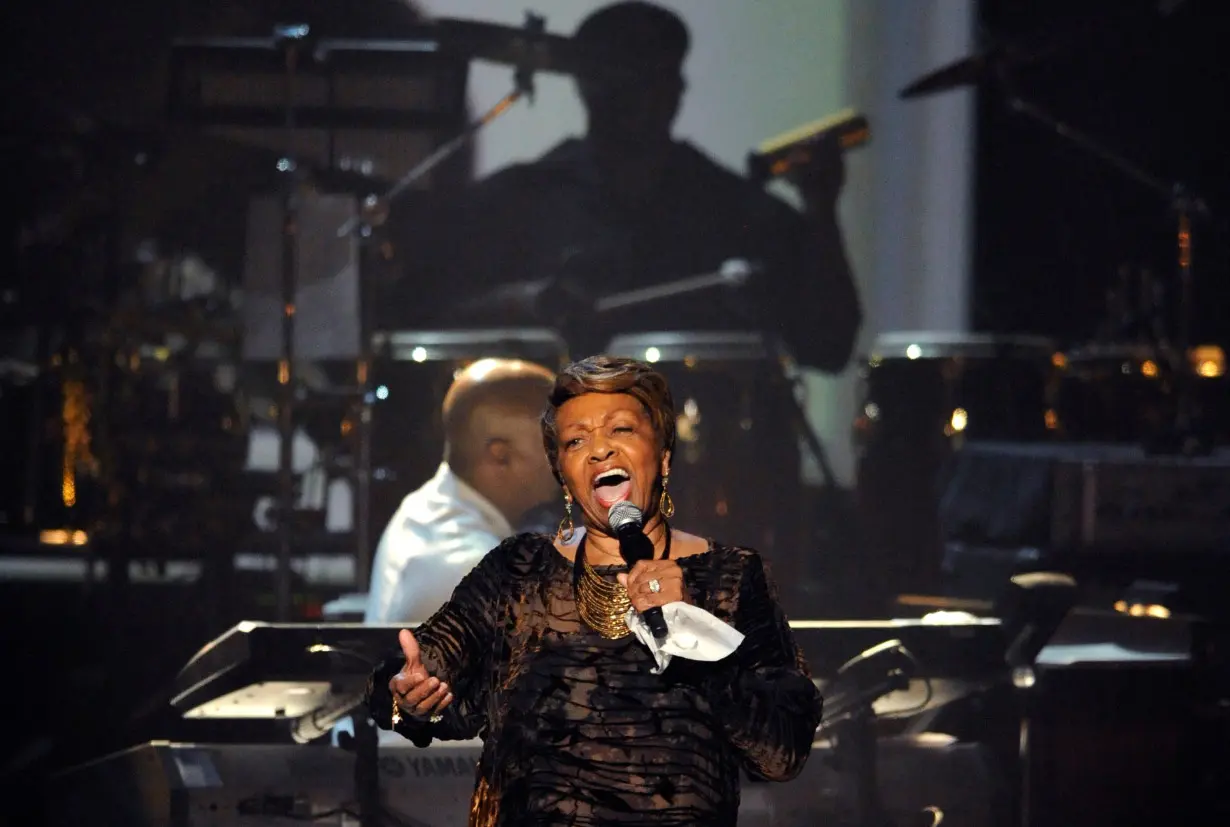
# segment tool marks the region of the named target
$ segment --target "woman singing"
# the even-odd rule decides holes
[[[674,512],[668,489],[676,418],[666,381],[648,365],[632,360],[596,356],[568,366],[557,378],[541,423],[545,450],[563,489],[566,516],[556,537],[528,534],[512,537],[490,552],[458,586],[449,602],[414,632],[400,631],[401,653],[374,672],[367,696],[376,722],[425,747],[432,739],[484,738],[470,825],[734,825],[739,807],[740,767],[762,780],[785,781],[797,775],[809,755],[822,704],[756,552],[688,534],[667,522]],[[665,661],[650,648],[653,638],[632,631],[647,608],[672,605],[672,616],[708,623],[735,640],[733,652],[709,661],[680,654]],[[639,507],[655,556],[627,568],[608,520],[609,507],[624,499]],[[677,653],[696,643],[678,642]]]

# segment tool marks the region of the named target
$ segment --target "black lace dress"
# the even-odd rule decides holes
[[[396,730],[421,747],[436,739],[484,738],[470,823],[474,825],[734,825],[738,812],[740,767],[762,780],[789,780],[799,772],[808,756],[821,713],[821,700],[774,596],[757,552],[712,543],[708,552],[678,559],[691,600],[747,636],[734,654],[714,664],[674,658],[662,675],[652,675],[653,657],[634,635],[607,641],[580,621],[574,599],[571,564],[544,535],[522,534],[504,541],[464,578],[447,604],[415,631],[427,669],[451,685],[455,701],[438,723],[404,715]],[[399,653],[374,671],[368,692],[369,709],[380,728],[391,728],[392,699],[387,684],[403,663]],[[619,568],[600,566],[598,572],[612,579]]]

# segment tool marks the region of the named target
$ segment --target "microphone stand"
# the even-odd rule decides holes
[[[533,101],[534,93],[533,76],[535,68],[528,60],[515,68],[514,75],[514,88],[483,114],[468,124],[457,134],[408,171],[383,194],[370,196],[364,202],[365,213],[351,219],[338,228],[338,236],[342,237],[354,231],[365,223],[369,225],[381,222],[382,218],[373,219],[374,214],[424,177],[434,169],[472,141],[481,130],[506,112],[523,97]],[[525,26],[527,35],[532,38],[545,35],[545,18],[527,12]]]
[[[882,802],[878,772],[878,745],[875,727],[876,716],[873,706],[875,700],[891,692],[908,688],[909,678],[894,672],[865,690],[860,690],[851,699],[839,698],[839,712],[824,722],[823,727],[832,733],[835,743],[834,761],[838,769],[850,772],[854,780],[855,826],[860,827],[893,827],[893,822]]]
[[[361,210],[337,229],[338,238],[356,232],[361,239],[372,237],[372,228],[384,222],[390,203],[470,143],[482,129],[497,119],[523,98],[533,101],[534,91],[533,76],[535,68],[527,61],[514,69],[514,89],[408,171],[382,195],[369,195],[364,199]],[[370,336],[370,314],[364,309],[359,358],[356,367],[356,377],[359,406],[357,419],[354,516],[355,528],[356,581],[361,586],[370,580],[371,535],[370,512],[372,465],[371,431],[375,396],[370,384],[372,358]],[[545,35],[545,18],[527,12],[525,27],[529,38]],[[361,297],[362,307],[367,308],[366,297]]]
[[[297,242],[301,176],[294,158],[284,157],[277,167],[289,176],[284,188],[281,263],[281,282],[282,298],[281,337],[282,351],[277,370],[277,429],[279,438],[278,481],[277,557],[275,583],[277,621],[290,621],[292,599],[291,586],[292,521],[294,505],[293,448],[295,395],[295,311],[298,258]],[[290,135],[296,130],[295,100],[297,67],[301,51],[306,45],[309,26],[303,25],[276,26],[275,34],[284,52],[285,68],[285,127]]]
[[[1212,214],[1206,202],[1181,182],[1169,181],[1151,173],[1079,130],[1014,92],[1002,66],[998,78],[1005,92],[1009,109],[1040,124],[1050,132],[1083,150],[1123,175],[1167,199],[1174,217],[1179,287],[1179,308],[1174,350],[1169,360],[1175,377],[1176,403],[1171,430],[1152,446],[1159,450],[1177,451],[1186,455],[1206,453],[1212,448],[1198,439],[1194,428],[1195,408],[1193,377],[1189,359],[1194,309],[1194,276],[1192,258],[1193,233],[1192,218],[1211,218]]]

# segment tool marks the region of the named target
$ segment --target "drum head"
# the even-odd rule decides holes
[[[607,354],[637,359],[651,363],[682,364],[690,368],[729,367],[735,363],[761,362],[770,357],[772,350],[761,334],[756,332],[728,331],[699,332],[650,332],[626,334],[614,337],[608,345]]]
[[[724,542],[749,545],[767,553],[776,550],[787,552],[776,560],[786,572],[798,551],[800,512],[800,456],[795,426],[791,417],[792,387],[761,333],[737,331],[696,332],[643,332],[617,336],[608,343],[607,354],[648,361],[668,379],[676,413],[676,444],[672,459],[671,494],[677,506],[679,527]]]
[[[482,358],[516,358],[539,363],[551,369],[558,369],[568,360],[567,344],[556,331],[545,328],[505,328],[501,329],[396,331],[379,332],[373,335],[373,350],[377,357],[399,362],[429,363],[442,362],[467,364]]]
[[[1031,336],[1006,336],[929,331],[897,331],[883,333],[876,337],[869,358],[871,362],[894,358],[917,359],[948,358],[960,356],[975,358],[992,358],[1005,355],[1014,356],[1029,354],[1039,354],[1049,360],[1056,349],[1055,343],[1048,338]]]
[[[403,497],[430,478],[442,459],[444,443],[441,404],[457,373],[474,362],[486,358],[521,359],[558,371],[568,360],[567,344],[556,331],[544,328],[505,328],[501,329],[472,329],[385,331],[373,334],[371,447],[374,484],[370,514],[374,531],[381,531]]]

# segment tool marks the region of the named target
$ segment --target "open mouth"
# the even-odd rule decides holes
[[[607,508],[616,503],[627,499],[631,489],[631,481],[629,473],[622,469],[611,469],[600,474],[594,478],[593,483],[595,495],[600,504]]]

